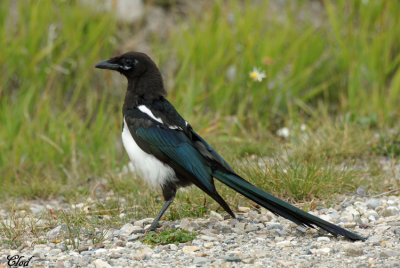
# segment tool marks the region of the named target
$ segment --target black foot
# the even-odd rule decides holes
[[[159,226],[160,228],[160,225],[158,221],[157,222],[153,222],[150,227],[145,230],[145,234],[149,233],[147,232],[151,232],[155,231]]]
[[[241,217],[237,217],[236,219],[240,222],[248,221],[244,218],[242,217]]]

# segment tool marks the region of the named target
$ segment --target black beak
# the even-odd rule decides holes
[[[110,58],[109,60],[105,60],[100,62],[95,65],[95,67],[101,69],[118,70],[120,67],[120,65],[115,63],[110,62],[111,60]]]

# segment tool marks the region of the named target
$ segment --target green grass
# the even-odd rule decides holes
[[[374,193],[399,187],[394,174],[383,171],[379,162],[380,157],[390,158],[394,166],[399,160],[399,115],[398,102],[400,98],[400,3],[396,1],[340,1],[327,1],[316,11],[311,11],[309,1],[291,1],[281,6],[274,1],[209,1],[197,10],[186,9],[162,40],[156,32],[145,36],[155,61],[160,65],[171,100],[184,117],[245,177],[255,184],[287,200],[301,202],[319,199],[332,199],[334,194],[352,192],[361,185]],[[0,174],[1,202],[11,205],[21,198],[61,198],[70,204],[85,202],[90,197],[93,201],[87,202],[96,213],[89,219],[85,213],[55,211],[57,221],[49,220],[48,229],[57,224],[67,224],[71,229],[65,240],[75,248],[75,239],[82,236],[81,228],[96,230],[104,221],[119,225],[130,219],[156,215],[163,202],[159,191],[149,191],[147,185],[126,170],[128,159],[120,143],[121,109],[126,83],[118,74],[95,70],[94,64],[115,54],[140,31],[144,23],[133,26],[119,22],[110,12],[98,12],[75,1],[0,1]],[[205,216],[209,210],[222,210],[217,204],[197,189],[192,188],[179,194],[164,219]],[[22,226],[19,217],[12,217],[21,228],[2,225],[2,233],[9,243],[16,246],[28,229],[37,233],[33,228]],[[245,200],[237,194],[217,183],[218,190],[233,208]],[[248,74],[255,66],[267,73],[267,78],[260,82],[251,81]],[[290,136],[284,139],[276,135],[277,129],[289,127]],[[173,11],[176,2],[161,1]],[[92,241],[101,240],[102,232],[96,231]],[[306,124],[306,131],[301,130],[301,124]]]

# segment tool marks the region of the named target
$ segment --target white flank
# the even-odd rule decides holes
[[[124,118],[124,125],[122,133],[122,138],[123,144],[134,167],[137,174],[150,185],[154,187],[165,184],[168,181],[172,180],[176,180],[176,176],[174,170],[169,166],[163,163],[156,158],[152,155],[145,152],[138,146],[132,137]],[[151,110],[150,112],[145,106],[143,107],[149,111],[149,116],[152,116]],[[141,111],[146,112],[142,110],[142,108]]]

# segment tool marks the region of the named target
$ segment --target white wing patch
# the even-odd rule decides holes
[[[142,112],[146,114],[150,117],[158,122],[167,126],[168,126],[168,128],[175,130],[184,130],[181,127],[173,125],[168,125],[164,124],[164,122],[159,118],[155,117],[151,110],[144,105],[140,105],[139,107],[138,105],[138,109]],[[188,123],[186,121],[186,127]]]
[[[159,118],[155,117],[153,113],[152,113],[150,109],[148,109],[145,105],[142,105],[138,106],[138,109],[149,116],[153,119],[157,121],[162,124],[163,124],[163,121]]]
[[[169,181],[173,181],[177,180],[175,172],[170,166],[165,164],[152,155],[145,152],[139,147],[133,138],[131,134],[124,118],[124,125],[122,133],[122,138],[123,144],[134,167],[135,172],[144,180],[150,185],[154,187],[159,185],[163,185]],[[148,110],[145,106],[144,108]],[[151,111],[149,111],[151,114],[152,115]]]

